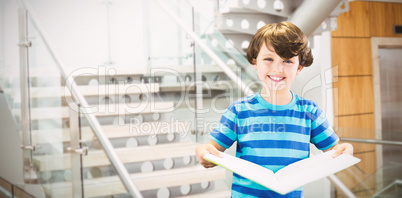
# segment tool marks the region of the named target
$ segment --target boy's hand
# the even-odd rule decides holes
[[[334,158],[344,153],[348,154],[353,155],[353,146],[351,144],[347,143],[343,143],[341,144],[337,144],[331,149],[335,150],[335,152],[332,157]]]
[[[196,149],[196,154],[201,165],[206,168],[210,168],[216,166],[216,165],[211,162],[208,161],[203,158],[205,154],[210,153],[216,156],[221,157],[223,157],[222,156],[218,149],[213,145],[210,143],[197,146]],[[222,150],[219,145],[219,147],[218,148],[222,151],[226,150],[222,147]],[[215,141],[214,143],[216,144]]]

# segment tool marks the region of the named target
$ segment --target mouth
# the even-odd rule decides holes
[[[267,76],[270,80],[275,82],[279,82],[283,81],[286,77],[280,76],[273,76],[267,75]]]

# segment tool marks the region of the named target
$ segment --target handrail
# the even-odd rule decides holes
[[[240,78],[216,55],[208,46],[204,44],[201,40],[191,29],[187,27],[177,15],[169,9],[167,5],[160,0],[155,0],[160,6],[170,17],[174,19],[174,20],[194,41],[197,44],[206,52],[208,56],[218,64],[229,77],[229,78],[237,84],[246,95],[250,95],[254,94],[254,92],[246,86]],[[338,177],[334,175],[331,175],[327,177],[332,183],[341,189],[341,190],[347,197],[354,198],[356,197],[344,184],[340,181]]]
[[[42,38],[45,45],[48,49],[52,57],[53,57],[64,80],[66,80],[66,85],[75,97],[76,100],[81,104],[82,108],[82,112],[87,119],[92,128],[94,133],[105,151],[109,159],[116,169],[124,185],[131,195],[131,196],[136,197],[142,198],[141,194],[134,184],[128,172],[120,160],[109,140],[105,134],[100,124],[96,118],[93,114],[89,112],[89,106],[86,100],[82,94],[78,90],[78,86],[73,80],[73,78],[68,78],[65,69],[64,63],[62,63],[59,57],[55,52],[53,47],[46,38],[47,38],[46,34],[43,31],[32,8],[26,0],[21,0],[23,5],[28,12],[31,18],[32,22],[41,38]]]
[[[341,141],[356,142],[362,143],[377,144],[394,145],[398,146],[402,146],[402,142],[400,141],[381,140],[369,139],[353,138],[340,138]]]
[[[336,175],[332,174],[333,175],[330,175],[326,178],[328,179],[344,193],[347,197],[352,198],[356,198],[356,197],[350,189],[345,186],[345,185]]]
[[[254,94],[254,93],[237,75],[230,69],[228,65],[223,62],[218,56],[218,55],[211,50],[207,45],[203,43],[201,39],[189,28],[188,28],[176,14],[168,8],[168,7],[163,1],[159,0],[155,0],[166,13],[188,34],[201,49],[203,49],[206,54],[221,67],[226,74],[233,82],[237,84],[240,89],[248,96]]]
[[[238,54],[242,55],[242,53],[235,47],[231,48],[227,48],[228,52],[227,55],[231,57],[240,67],[244,69],[246,73],[250,76],[252,80],[259,81],[258,76],[256,73],[250,72],[250,65],[246,59],[244,58],[246,62],[244,62],[236,55]],[[206,35],[209,30],[214,23],[214,21],[211,21],[206,27],[203,33],[200,33],[200,38],[201,38],[205,35]],[[195,8],[192,3],[188,0],[185,0],[189,6]],[[223,37],[225,37],[220,33],[221,32],[217,30],[212,34],[219,34],[219,36]],[[217,6],[219,6],[219,4],[218,0],[217,1]],[[214,14],[219,14],[215,11],[216,13]],[[222,45],[220,42],[219,45]],[[251,70],[254,71],[252,68]],[[217,38],[220,39],[219,37]]]

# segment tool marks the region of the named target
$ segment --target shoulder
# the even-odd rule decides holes
[[[294,94],[294,95],[296,99],[296,105],[299,110],[304,112],[308,112],[315,113],[318,109],[319,111],[319,107],[318,105],[315,101],[304,98],[296,94]]]
[[[247,96],[239,99],[233,102],[227,109],[235,113],[236,112],[241,110],[242,108],[243,107],[251,104],[255,104],[259,102],[258,101],[256,98],[256,94],[252,94],[254,95]]]

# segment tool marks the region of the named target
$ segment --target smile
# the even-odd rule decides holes
[[[267,75],[268,78],[275,82],[279,82],[285,79],[286,77],[275,76],[271,76]]]

